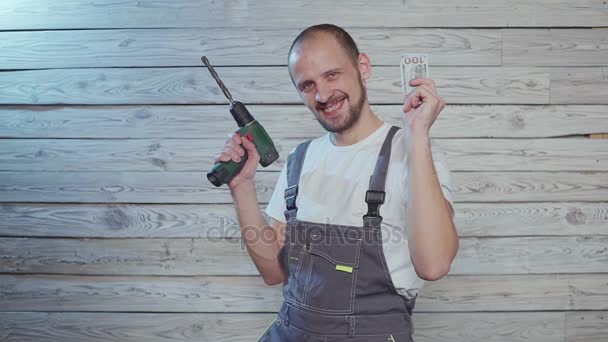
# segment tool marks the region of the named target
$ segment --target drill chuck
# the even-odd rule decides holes
[[[233,117],[239,127],[244,127],[248,125],[255,120],[252,116],[247,109],[244,104],[238,101],[234,101],[230,103],[229,110]]]

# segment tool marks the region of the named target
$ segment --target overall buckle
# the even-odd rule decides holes
[[[380,205],[384,203],[386,194],[385,191],[369,190],[366,193],[365,200],[368,205],[368,213],[363,218],[372,217],[380,217],[379,213],[379,209]]]

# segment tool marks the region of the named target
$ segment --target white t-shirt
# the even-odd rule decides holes
[[[360,226],[364,225],[362,217],[368,212],[365,197],[380,149],[391,126],[387,122],[363,140],[348,146],[336,146],[331,142],[329,132],[315,139],[311,142],[307,151],[301,174],[296,205],[298,209],[296,219],[314,222]],[[406,220],[406,193],[407,163],[403,129],[399,129],[393,138],[390,160],[385,189],[386,193],[385,202],[380,207],[379,213],[383,218],[381,226],[383,248],[389,270],[394,284],[400,294],[409,298],[414,297],[425,281],[418,277],[412,264],[408,246]],[[284,190],[287,185],[285,164],[282,169],[272,196],[265,210],[266,214],[281,222],[286,222],[284,214],[285,209]],[[453,206],[450,173],[445,161],[445,156],[431,139],[432,158],[444,196]]]

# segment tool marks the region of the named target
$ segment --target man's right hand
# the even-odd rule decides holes
[[[215,162],[225,162],[231,160],[235,162],[240,162],[241,158],[244,154],[246,149],[248,156],[248,158],[245,164],[239,173],[230,180],[227,184],[232,191],[235,191],[240,185],[253,182],[257,167],[260,157],[254,144],[245,137],[242,137],[238,131],[229,135],[224,147],[223,151],[216,156]]]

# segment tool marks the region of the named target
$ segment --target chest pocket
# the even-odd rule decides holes
[[[308,309],[324,313],[353,313],[357,274],[359,267],[361,238],[318,234],[302,245],[292,244],[288,256],[288,290],[284,291],[285,299],[295,305],[302,306]]]

